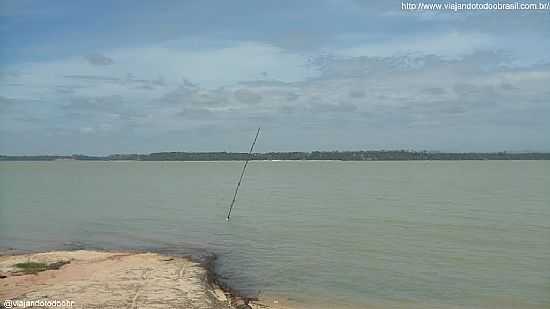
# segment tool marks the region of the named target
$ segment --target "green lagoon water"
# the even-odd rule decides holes
[[[370,305],[397,308],[550,308],[550,161],[344,162],[251,162],[230,222],[225,222],[225,216],[242,164],[238,162],[103,162],[56,161],[52,162],[0,162],[0,248],[39,250],[77,246],[99,248],[171,248],[175,251],[199,248],[218,254],[217,267],[224,280],[244,292],[290,298],[292,302],[319,307],[345,307],[364,308]]]

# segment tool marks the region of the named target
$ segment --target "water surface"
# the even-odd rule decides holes
[[[230,222],[223,220],[243,163],[237,162],[105,162],[55,161],[51,162],[0,162],[0,248],[35,249],[59,248],[68,244],[109,248],[203,248],[219,255],[218,270],[233,286],[246,292],[289,298],[295,303],[362,308],[369,305],[403,308],[415,307],[490,308],[550,308],[550,161],[338,162],[251,162]]]

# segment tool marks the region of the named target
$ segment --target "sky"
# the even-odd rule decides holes
[[[83,154],[146,153],[164,151],[247,151],[258,126],[262,129],[256,151],[370,150],[391,149],[441,151],[550,151],[550,11],[403,11],[401,1],[320,0],[312,1],[208,1],[0,1],[0,154]]]

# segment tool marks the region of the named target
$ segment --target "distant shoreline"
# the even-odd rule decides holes
[[[425,161],[489,160],[550,160],[550,152],[466,152],[462,153],[456,152],[439,152],[392,150],[379,150],[377,151],[324,151],[302,152],[278,152],[254,153],[250,156],[250,160],[257,161]],[[115,154],[103,156],[93,156],[77,154],[69,155],[0,155],[0,161],[43,161],[66,160],[91,161],[242,161],[248,158],[248,153],[222,152],[159,152],[147,154]]]

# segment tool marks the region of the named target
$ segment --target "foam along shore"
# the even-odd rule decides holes
[[[167,256],[155,253],[117,252],[109,252],[81,250],[77,251],[57,251],[19,255],[0,255],[0,300],[49,301],[74,301],[72,308],[198,308],[205,309],[238,308],[236,309],[274,307],[240,298],[224,291],[210,279],[208,268],[185,257]]]

